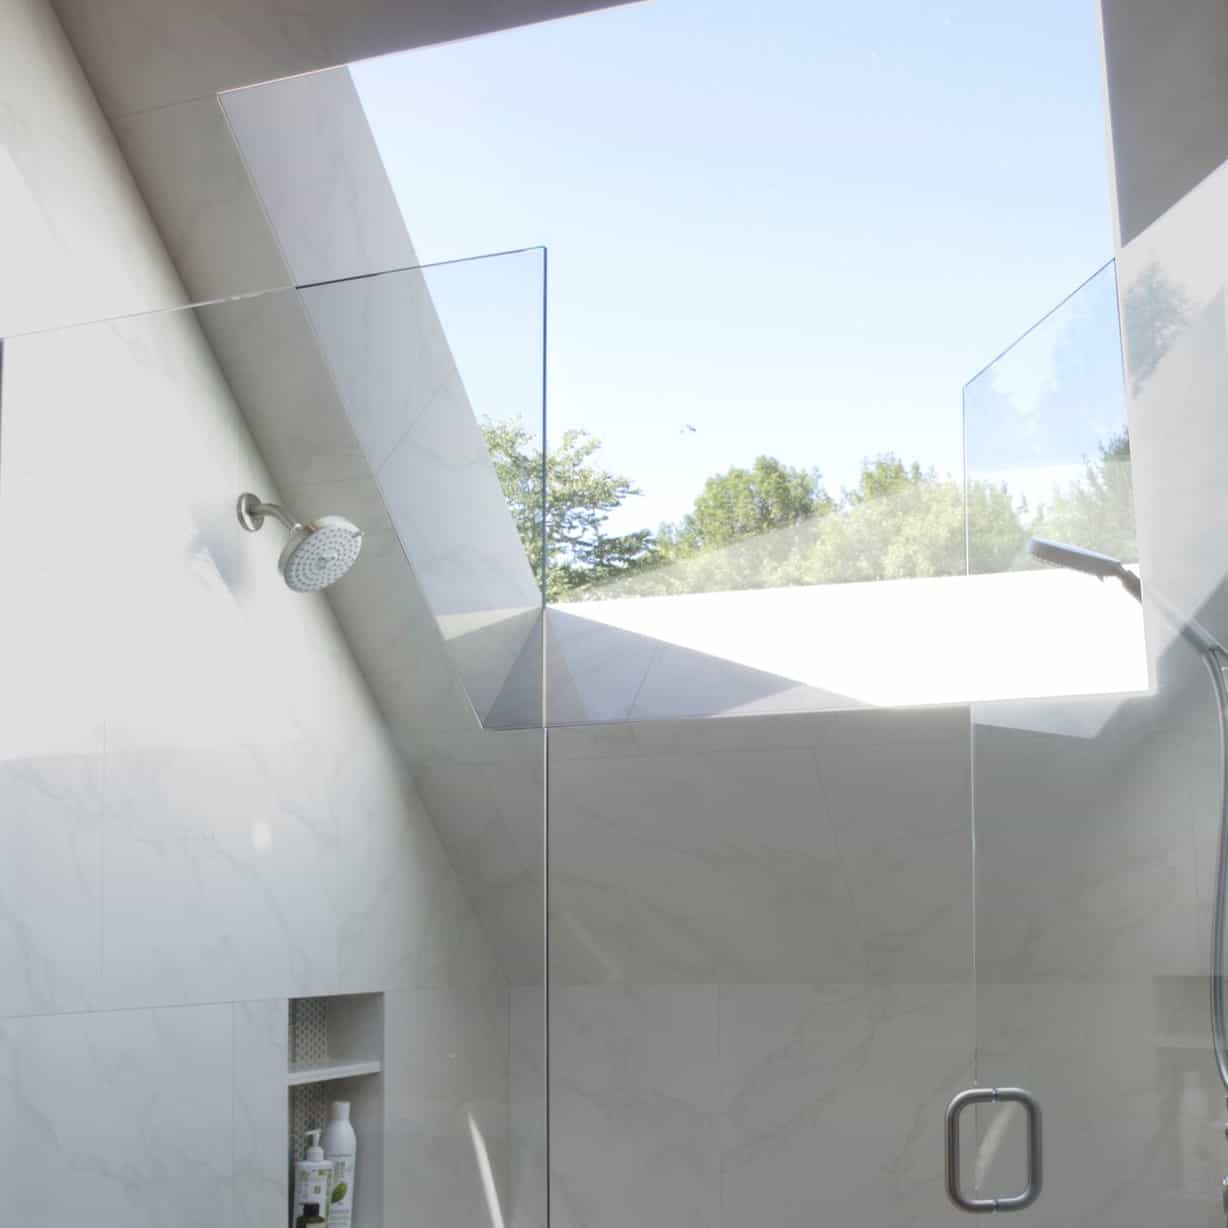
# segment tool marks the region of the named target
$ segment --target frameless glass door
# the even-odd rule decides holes
[[[1162,644],[1148,676],[1139,606],[1121,582],[1098,583],[1078,570],[1027,571],[1036,561],[1023,555],[1017,580],[1035,603],[1035,642],[1003,642],[1002,651],[1027,654],[1040,643],[1072,679],[1066,696],[975,704],[972,709],[976,892],[976,1083],[983,1087],[1022,1085],[1034,1095],[1044,1113],[1044,1194],[1024,1215],[1045,1224],[1201,1225],[1222,1222],[1219,1188],[1222,1141],[1214,1124],[1222,1097],[1212,1058],[1207,1015],[1207,899],[1211,890],[1218,773],[1214,707],[1195,652],[1179,635]],[[1028,489],[1035,534],[1121,559],[1135,572],[1139,558],[1113,266],[1108,266],[968,386],[965,397],[969,480],[993,477]],[[1027,1115],[1019,1104],[979,1106],[975,1146],[963,1169],[968,1189],[980,1197],[1011,1196],[1026,1187]],[[1088,687],[1084,661],[1100,653],[1102,676]],[[971,556],[985,531],[970,517]]]

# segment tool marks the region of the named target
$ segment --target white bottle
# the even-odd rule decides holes
[[[1211,1115],[1207,1098],[1204,1093],[1199,1075],[1196,1071],[1185,1071],[1179,1104],[1178,1121],[1178,1139],[1180,1158],[1180,1182],[1182,1191],[1191,1195],[1205,1195],[1207,1190],[1214,1187],[1208,1184],[1211,1155],[1208,1143]]]
[[[333,1184],[334,1165],[325,1158],[320,1143],[321,1130],[308,1130],[304,1135],[308,1144],[304,1158],[295,1165],[294,1197],[290,1228],[294,1228],[307,1205],[313,1204],[318,1207],[320,1215],[327,1221],[329,1213],[329,1199]]]
[[[323,1136],[323,1151],[326,1158],[334,1167],[329,1219],[331,1228],[351,1228],[355,1187],[356,1135],[350,1120],[350,1103],[346,1101],[334,1101],[331,1105],[329,1118]]]

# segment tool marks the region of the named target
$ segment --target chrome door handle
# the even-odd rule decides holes
[[[1036,1202],[1042,1190],[1042,1121],[1040,1108],[1034,1097],[1025,1089],[1014,1087],[997,1088],[972,1088],[957,1094],[948,1105],[946,1112],[946,1188],[950,1200],[962,1211],[977,1213],[1022,1210]],[[1023,1104],[1027,1117],[1028,1184],[1022,1194],[1001,1198],[978,1199],[965,1197],[961,1185],[959,1122],[963,1110],[974,1103],[1013,1103]]]

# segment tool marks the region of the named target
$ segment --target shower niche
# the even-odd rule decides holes
[[[1175,1124],[1166,1134],[1164,1190],[1175,1205],[1208,1206],[1208,1191],[1218,1190],[1222,1178],[1223,1144],[1223,1097],[1209,1038],[1206,979],[1200,976],[1163,976],[1154,977],[1154,1043],[1157,1090],[1165,1118]]]
[[[377,993],[291,999],[289,1003],[287,1087],[288,1091],[287,1208],[293,1196],[292,1176],[294,1164],[303,1156],[303,1135],[308,1129],[324,1128],[332,1100],[350,1101],[351,1118],[358,1140],[357,1175],[352,1228],[380,1228],[383,1222],[384,1087],[384,995]]]

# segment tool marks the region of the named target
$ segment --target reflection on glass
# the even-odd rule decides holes
[[[1026,551],[1026,541],[1032,534],[1098,551],[1134,564],[1138,558],[1114,265],[1110,262],[964,387],[969,571],[975,574],[1037,567]]]
[[[640,492],[632,478],[602,466],[599,441],[582,430],[571,430],[549,451],[546,461],[547,483],[546,550],[548,566],[547,599],[552,603],[720,592],[958,575],[964,572],[965,555],[963,494],[956,478],[887,453],[863,462],[856,485],[832,495],[818,470],[793,466],[766,454],[707,478],[695,495],[691,510],[678,520],[619,534],[608,524],[625,499]],[[514,452],[508,459],[515,468],[527,471],[540,464],[540,456]],[[1010,514],[1005,496],[989,491],[989,499]]]
[[[865,459],[855,483],[833,492],[817,468],[794,465],[767,453],[712,474],[697,484],[688,512],[654,527],[631,527],[628,503],[642,492],[633,474],[606,463],[602,440],[582,428],[567,429],[550,441],[544,460],[539,440],[523,419],[503,414],[484,418],[484,434],[526,550],[538,575],[545,566],[547,601],[556,603],[991,573],[1030,567],[1025,542],[1037,532],[1135,561],[1136,550],[1114,269],[1107,265],[965,387],[966,481],[889,453]],[[543,468],[547,478],[544,514],[539,509]],[[684,439],[697,429],[684,423],[679,432]]]
[[[540,726],[540,651],[536,636],[541,613],[540,550],[524,549],[540,539],[540,515],[534,504],[534,473],[495,471],[482,423],[503,422],[522,455],[540,451],[543,394],[544,252],[534,249],[301,288],[300,295],[344,411],[378,487],[382,501],[479,719],[489,726]],[[509,517],[504,497],[510,493],[515,519]]]
[[[688,512],[653,529],[638,527],[626,514],[639,488],[630,469],[608,463],[600,439],[578,427],[548,436],[545,452],[514,423],[488,421],[484,432],[533,566],[545,563],[549,634],[547,723],[560,724],[1122,692],[1146,686],[1139,611],[1072,576],[1039,575],[1026,543],[1036,533],[1137,562],[1114,272],[1108,265],[969,384],[965,391],[965,459],[962,479],[890,453],[863,460],[855,481],[834,491],[817,468],[791,464],[766,452],[697,481]],[[708,446],[726,457],[772,429],[770,406]],[[882,653],[904,628],[923,650],[905,655]],[[821,429],[795,442],[802,455],[823,445]],[[536,523],[531,512],[545,471],[545,511]],[[1074,578],[1069,603],[1054,598]],[[1020,645],[1002,654],[1003,636]],[[1073,618],[1086,633],[1071,636]]]
[[[551,604],[992,573],[1031,567],[1025,543],[1036,532],[1135,560],[1134,520],[1114,273],[1109,264],[965,387],[966,457],[964,479],[888,452],[864,459],[854,482],[834,490],[819,470],[764,451],[698,479],[691,464],[689,511],[653,527],[635,525],[633,508],[641,490],[633,471],[608,462],[603,440],[583,428],[567,428],[543,446],[524,419],[500,412],[484,417],[484,434],[524,547]],[[747,455],[748,436],[721,438],[712,456]],[[668,446],[681,447],[700,432],[685,422]],[[770,407],[761,416],[765,435],[772,431]],[[823,431],[815,431],[808,450],[821,446]]]

